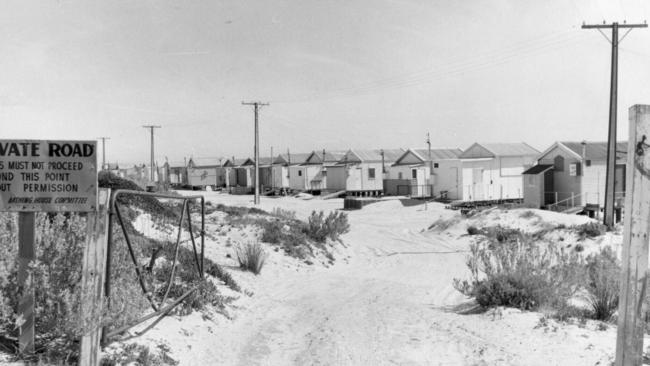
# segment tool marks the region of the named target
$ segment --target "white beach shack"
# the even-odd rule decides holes
[[[523,143],[475,143],[459,154],[462,166],[462,195],[461,200],[466,201],[499,200],[504,199],[518,199],[523,198],[522,173],[534,164],[540,152],[527,144]]]
[[[445,148],[433,148],[431,149],[409,149],[402,154],[389,169],[388,179],[384,181],[384,190],[386,195],[407,195],[419,197],[436,197],[455,200],[460,198],[462,182],[461,172],[462,168],[460,157],[462,151],[457,148],[453,149]]]
[[[289,189],[299,191],[305,191],[307,186],[305,182],[305,168],[303,165],[311,154],[312,153],[291,153],[286,155],[287,162],[288,166],[288,173]]]
[[[329,168],[336,165],[345,153],[341,152],[319,151],[314,151],[309,155],[301,166],[302,169],[298,171],[299,177],[292,177],[291,182],[297,183],[291,188],[319,194],[328,191],[327,181]],[[304,178],[301,182],[299,178]]]
[[[344,154],[335,166],[329,167],[327,172],[328,180],[327,184],[328,190],[334,192],[341,191],[345,191],[347,195],[358,196],[381,196],[384,192],[383,182],[388,173],[389,168],[392,164],[404,151],[400,149],[356,150],[351,149]]]
[[[607,148],[607,142],[584,142],[555,142],[537,157],[537,164],[524,172],[523,182],[524,190],[524,202],[526,206],[537,208],[548,208],[559,211],[581,209],[587,206],[594,206],[595,211],[604,206]],[[617,142],[616,149],[616,166],[614,179],[615,185],[614,189],[616,206],[622,206],[625,192],[627,142]]]

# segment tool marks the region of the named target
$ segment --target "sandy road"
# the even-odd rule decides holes
[[[462,298],[451,286],[453,277],[464,275],[464,254],[452,252],[463,248],[420,231],[432,222],[431,217],[414,209],[407,210],[405,215],[388,215],[370,209],[350,213],[351,232],[343,238],[352,252],[349,263],[340,263],[332,268],[303,273],[278,271],[271,276],[263,276],[255,296],[255,308],[240,329],[250,329],[237,353],[237,365],[410,365],[463,364],[473,351],[451,334],[452,328],[446,318],[452,318],[445,307],[458,303]]]

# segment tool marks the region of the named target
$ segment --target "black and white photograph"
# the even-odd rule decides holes
[[[650,0],[8,0],[0,3],[0,366],[40,366],[310,366],[633,366],[650,365],[650,292],[648,288],[650,228]]]

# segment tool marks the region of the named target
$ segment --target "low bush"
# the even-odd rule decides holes
[[[598,320],[609,320],[617,309],[619,297],[619,288],[620,266],[617,259],[616,254],[610,247],[605,247],[598,253],[592,254],[586,258],[587,282],[588,299],[592,312],[591,317]]]
[[[579,236],[584,239],[585,238],[591,238],[596,237],[602,235],[606,232],[606,228],[603,224],[596,222],[589,222],[584,224],[576,226],[574,228]]]
[[[260,243],[251,241],[241,244],[236,247],[236,256],[239,263],[240,267],[257,275],[260,273],[263,266],[268,255],[267,254]]]
[[[346,213],[334,211],[325,217],[323,210],[319,212],[313,211],[308,220],[307,224],[304,229],[306,235],[317,242],[322,243],[326,241],[326,239],[336,240],[343,234],[349,231],[349,225],[347,215]]]
[[[467,234],[471,236],[480,234],[480,230],[475,226],[471,225],[467,227]]]
[[[534,309],[544,305],[557,306],[566,303],[568,299],[576,293],[580,286],[582,274],[579,257],[574,254],[566,253],[556,245],[551,243],[543,244],[534,240],[529,236],[518,233],[515,235],[494,235],[471,245],[467,265],[471,273],[471,281],[454,279],[454,287],[467,296],[474,297],[481,306],[510,306],[525,310]]]
[[[539,218],[540,216],[533,211],[529,210],[527,210],[520,213],[519,217],[525,219],[535,218]]]
[[[101,361],[101,366],[133,365],[132,364],[143,366],[174,366],[180,363],[169,356],[170,350],[168,346],[161,344],[157,345],[156,350],[152,351],[148,346],[140,345],[136,343],[125,344],[124,347],[118,351],[105,354]]]

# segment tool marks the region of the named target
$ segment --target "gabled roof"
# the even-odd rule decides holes
[[[540,152],[524,142],[520,143],[475,143],[473,144],[458,156],[462,159],[474,159],[499,157],[518,156],[537,156]]]
[[[345,154],[344,152],[331,151],[325,151],[325,158],[323,161],[323,155],[322,151],[314,151],[309,155],[303,164],[305,165],[312,164],[334,163],[339,161]]]
[[[584,146],[585,150],[585,159],[592,160],[607,160],[607,142],[585,142]],[[582,142],[559,142],[564,146],[574,152],[579,156],[582,157],[583,146]],[[616,143],[616,151],[617,159],[626,158],[628,145],[627,141],[626,141]]]
[[[296,165],[303,164],[312,153],[291,153],[289,154],[280,154],[274,159],[274,164],[280,164],[289,165],[287,164]]]
[[[353,163],[362,163],[383,162],[387,164],[391,164],[399,158],[404,153],[404,149],[386,149],[364,150],[358,150],[352,149],[347,152],[338,160],[338,164]]]
[[[452,160],[459,159],[463,151],[458,148],[453,149],[445,148],[431,148],[431,160]],[[429,149],[414,149],[418,154],[426,160],[428,160]]]
[[[523,172],[522,174],[529,175],[536,175],[545,172],[550,169],[551,169],[555,166],[551,164],[538,164]]]

